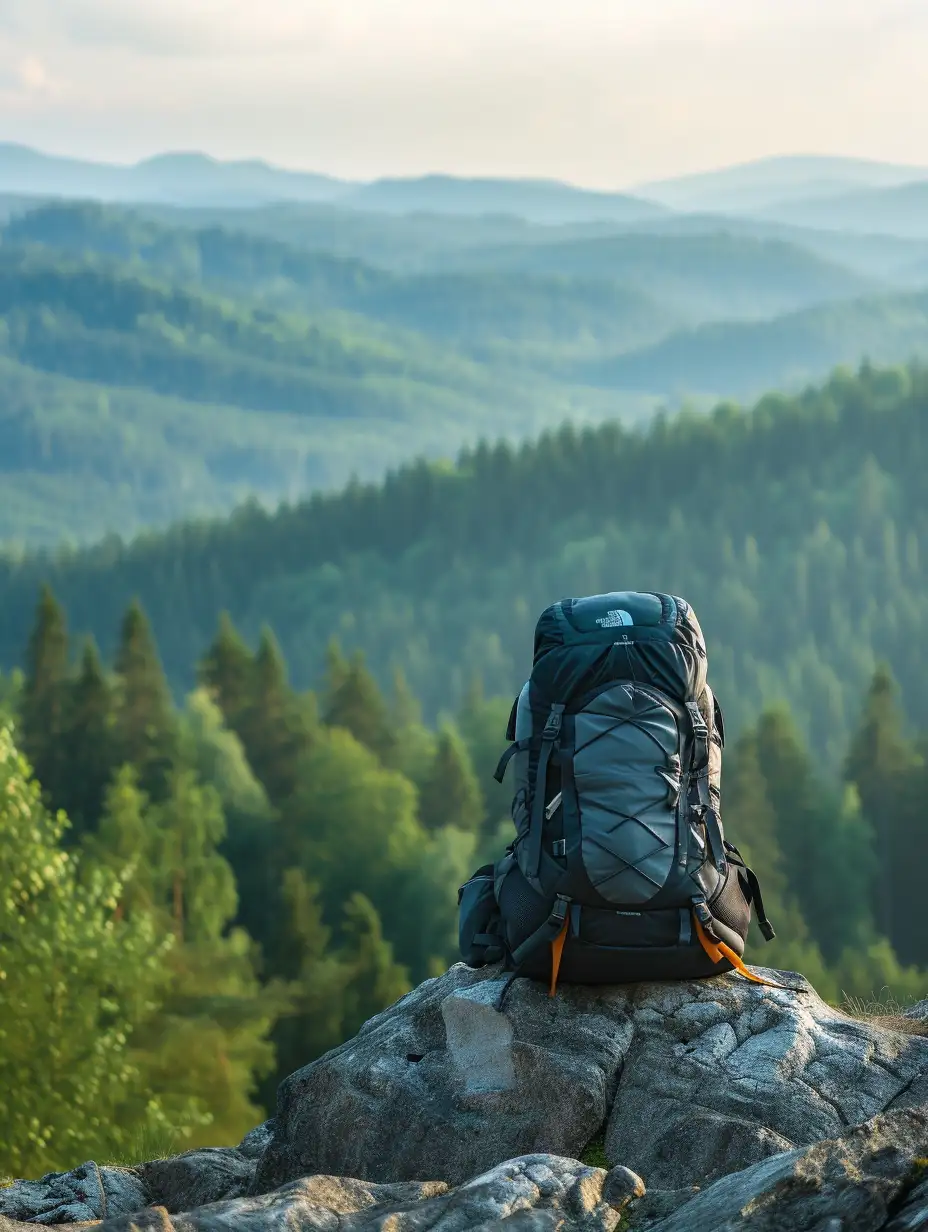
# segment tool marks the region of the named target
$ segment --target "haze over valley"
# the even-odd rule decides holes
[[[928,328],[928,169],[862,160],[807,157],[770,159],[609,193],[549,180],[432,176],[361,181],[283,170],[261,161],[224,162],[199,154],[168,154],[129,166],[64,159],[11,144],[0,146],[0,456],[4,487],[0,539],[23,545],[78,542],[230,509],[249,496],[270,505],[382,473],[415,455],[450,458],[485,437],[521,440],[566,421],[645,423],[658,408],[707,407],[726,397],[749,401],[771,388],[794,392],[842,364],[906,362],[923,352]]]

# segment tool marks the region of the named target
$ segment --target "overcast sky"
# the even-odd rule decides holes
[[[203,149],[220,157],[260,156],[282,164],[358,178],[439,170],[465,174],[546,175],[609,188],[772,154],[803,152],[847,154],[928,165],[928,0],[0,0],[0,140],[20,141],[59,153],[126,162],[166,149]]]

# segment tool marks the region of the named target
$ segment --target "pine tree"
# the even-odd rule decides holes
[[[466,746],[457,731],[446,725],[439,736],[434,758],[420,795],[419,816],[424,828],[433,831],[448,826],[467,832],[479,831],[484,819],[484,802]]]
[[[754,921],[749,938],[747,961],[765,966],[802,972],[823,996],[837,997],[839,990],[831,972],[827,970],[820,949],[812,938],[785,872],[783,855],[779,847],[777,816],[771,804],[761,764],[756,730],[745,733],[726,757],[723,776],[723,817],[726,837],[738,847],[748,865],[754,869],[761,883],[765,909],[777,935],[771,944],[763,940]]]
[[[285,978],[289,1002],[272,1035],[276,1053],[276,1070],[261,1092],[265,1106],[272,1106],[275,1089],[283,1078],[342,1042],[344,1038],[345,988],[351,972],[331,948],[331,931],[324,923],[319,888],[298,869],[287,869],[284,875],[281,894],[282,910],[274,922],[276,926],[269,954],[276,962],[273,973]]]
[[[163,797],[177,753],[177,729],[172,700],[148,621],[138,602],[134,601],[125,613],[115,663],[120,687],[116,726],[117,762],[135,765],[142,788],[155,799]]]
[[[911,816],[912,793],[910,789],[920,761],[914,746],[904,737],[901,714],[897,704],[897,686],[887,665],[880,665],[874,674],[856,733],[845,764],[845,777],[856,786],[862,810],[874,832],[878,859],[875,904],[878,926],[897,948],[908,949],[916,906],[920,907],[918,892],[910,903],[902,888],[909,880],[908,870],[918,863],[913,845],[923,827],[920,807],[916,816]],[[916,925],[916,934],[923,933]],[[925,953],[920,946],[916,953]]]
[[[68,698],[69,644],[65,614],[47,585],[42,587],[26,655],[26,672],[21,701],[20,745],[42,787],[46,799],[55,807],[59,807],[65,783],[63,734],[65,730]]]
[[[389,708],[375,680],[365,666],[363,654],[358,652],[346,663],[330,648],[329,675],[323,713],[325,724],[349,730],[358,742],[366,746],[387,766],[394,765],[397,749],[396,733]]]
[[[504,819],[508,825],[510,814],[510,798],[493,777],[501,754],[506,745],[506,734],[512,703],[504,697],[485,698],[479,682],[470,687],[457,719],[457,725],[467,746],[477,780],[484,797],[485,828],[489,834]]]
[[[250,765],[274,806],[291,797],[297,783],[301,761],[311,747],[316,725],[311,700],[297,697],[288,682],[286,665],[274,635],[266,628],[262,633],[258,650],[255,657],[250,700],[240,717],[237,728]]]
[[[62,759],[64,766],[62,805],[71,819],[77,835],[89,831],[97,824],[102,813],[105,792],[115,768],[115,745],[113,697],[94,642],[89,638],[85,645],[78,675],[70,686],[65,730],[62,743]]]
[[[343,935],[343,960],[349,969],[344,991],[344,1031],[347,1037],[356,1033],[365,1022],[408,992],[410,987],[408,972],[394,960],[392,946],[384,939],[380,919],[372,903],[362,894],[355,892],[344,906]]]
[[[757,740],[760,766],[768,796],[777,820],[777,837],[788,882],[794,889],[803,916],[828,963],[834,962],[845,948],[873,935],[871,904],[875,864],[871,831],[860,814],[853,795],[843,795],[828,788],[814,772],[813,763],[788,712],[781,707],[764,713],[757,727]]]
[[[228,725],[235,731],[251,697],[254,668],[254,659],[227,612],[220,614],[218,630],[214,641],[199,665],[199,678],[219,706]]]
[[[189,695],[181,720],[181,758],[183,766],[194,773],[201,782],[210,784],[219,794],[227,824],[227,831],[219,849],[232,868],[238,890],[239,903],[235,921],[266,949],[274,923],[282,909],[279,897],[280,889],[281,837],[274,813],[263,788],[254,775],[238,736],[224,725],[222,712],[203,687]]]
[[[420,789],[426,780],[435,755],[436,741],[434,733],[423,724],[421,705],[411,690],[402,671],[398,668],[394,673],[393,694],[390,707],[390,719],[395,738],[395,750],[391,765],[412,781]]]

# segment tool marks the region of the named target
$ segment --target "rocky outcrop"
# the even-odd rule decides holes
[[[467,1229],[548,1230],[573,1228],[583,1232],[613,1232],[623,1211],[645,1189],[639,1179],[623,1169],[610,1173],[571,1160],[545,1155],[532,1155],[506,1162],[454,1189],[443,1182],[411,1182],[383,1185],[327,1176],[302,1179],[271,1193],[205,1207],[171,1218],[161,1209],[102,1222],[98,1232],[143,1232],[267,1232],[271,1229],[298,1229],[302,1232],[386,1232],[463,1232]]]
[[[199,1149],[164,1159],[156,1159],[131,1168],[100,1166],[91,1162],[66,1173],[47,1175],[37,1181],[21,1181],[0,1192],[0,1217],[45,1224],[91,1222],[134,1212],[155,1203],[171,1214],[245,1194],[252,1186],[260,1150],[253,1149],[258,1131],[253,1131],[238,1148]],[[265,1147],[270,1137],[265,1130],[260,1141]]]
[[[148,1202],[148,1192],[136,1170],[99,1166],[93,1162],[87,1162],[64,1174],[49,1174],[37,1181],[20,1181],[5,1189],[0,1189],[0,1216],[42,1224],[75,1223],[103,1219],[110,1214],[136,1210]]]
[[[540,984],[518,979],[508,994],[503,1015],[494,1008],[504,984],[498,972],[455,967],[441,978],[427,982],[367,1024],[356,1038],[288,1078],[281,1086],[272,1138],[258,1165],[254,1190],[263,1192],[312,1173],[359,1176],[376,1181],[440,1178],[455,1184],[527,1151],[575,1157],[603,1130],[608,1164],[628,1166],[658,1189],[679,1189],[711,1180],[775,1154],[829,1139],[885,1110],[928,1103],[928,1038],[898,1033],[852,1019],[824,1003],[801,977],[773,972],[791,991],[752,986],[733,974],[706,981],[599,988],[564,986],[552,1000]]]
[[[928,1227],[928,1206],[919,1195],[918,1180],[928,1148],[928,1111],[908,1109],[876,1118],[847,1132],[843,1137],[770,1157],[743,1171],[722,1178],[679,1207],[671,1216],[648,1219],[647,1197],[636,1212],[635,1227],[654,1232],[790,1232],[903,1232],[906,1225],[900,1222],[906,1210],[913,1229]],[[917,1213],[924,1223],[911,1222]]]
[[[455,1188],[442,1181],[385,1184],[328,1176],[310,1176],[265,1194],[230,1199],[171,1214],[162,1204],[107,1218],[94,1226],[101,1232],[362,1232],[468,1232],[472,1229],[505,1232],[613,1232],[620,1224],[640,1232],[921,1232],[928,1224],[928,1111],[905,1109],[878,1117],[836,1139],[774,1155],[701,1189],[647,1192],[640,1178],[623,1166],[608,1171],[552,1155],[533,1155],[510,1160]],[[35,1224],[8,1224],[0,1218],[0,1232],[24,1232]]]
[[[233,1148],[195,1151],[125,1169],[93,1165],[0,1190],[0,1232],[14,1232],[2,1219],[71,1224],[91,1220],[104,1232],[152,1229],[168,1232],[298,1229],[463,1232],[471,1228],[612,1230],[624,1211],[635,1228],[666,1232],[750,1229],[788,1232],[916,1232],[928,1223],[928,1037],[892,1027],[892,1020],[860,1022],[824,1004],[800,977],[772,972],[788,989],[754,987],[733,975],[706,981],[600,988],[564,986],[553,1000],[540,985],[519,979],[500,1010],[501,974],[458,967],[423,985],[368,1023],[356,1038],[290,1077],[280,1089],[276,1115]],[[595,1138],[609,1170],[577,1162]]]

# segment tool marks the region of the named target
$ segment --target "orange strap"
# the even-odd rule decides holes
[[[716,963],[726,960],[745,978],[754,983],[789,991],[785,986],[764,979],[756,975],[748,969],[739,956],[724,942],[716,942],[708,936],[701,922],[694,912],[693,917],[698,938],[703,948],[712,961]]]
[[[551,943],[552,956],[551,975],[549,997],[555,997],[557,984],[560,965],[568,930],[569,916],[564,921],[563,927],[557,937]]]

